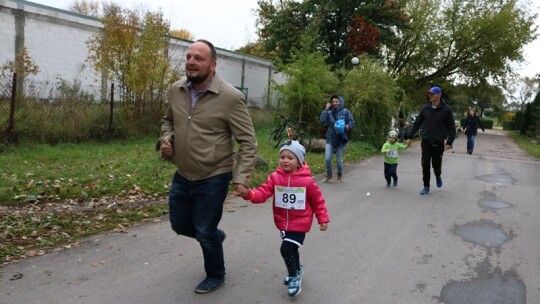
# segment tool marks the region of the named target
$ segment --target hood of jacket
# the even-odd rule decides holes
[[[337,95],[333,95],[330,99],[329,102],[332,103],[332,100],[336,97],[338,98],[339,102],[338,108],[332,108],[332,112],[338,112],[345,107],[345,102],[342,96]]]

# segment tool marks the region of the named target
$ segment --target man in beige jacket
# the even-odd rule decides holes
[[[185,63],[186,78],[172,84],[170,90],[169,104],[162,121],[160,141],[160,154],[174,163],[176,167],[169,194],[170,221],[173,230],[178,234],[197,239],[200,244],[203,253],[206,276],[195,288],[195,293],[206,293],[214,291],[225,283],[225,272],[223,248],[222,244],[226,234],[218,228],[230,182],[234,184],[237,192],[242,192],[249,184],[249,179],[255,166],[256,142],[254,128],[242,93],[224,80],[216,73],[217,55],[214,46],[206,40],[198,40],[188,48]],[[233,137],[240,146],[235,154]]]

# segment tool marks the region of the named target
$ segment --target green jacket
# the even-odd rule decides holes
[[[384,162],[390,164],[398,164],[399,160],[399,155],[398,150],[405,150],[409,147],[407,145],[397,142],[397,141],[393,143],[393,144],[388,141],[382,146],[381,152],[384,153]]]
[[[178,173],[189,180],[194,181],[233,171],[232,183],[237,183],[249,185],[249,180],[254,169],[256,158],[256,139],[253,124],[245,102],[245,97],[241,92],[225,81],[216,73],[207,91],[200,95],[192,112],[190,110],[190,91],[185,78],[172,84],[169,93],[169,103],[162,120],[160,141],[166,139],[170,140],[174,148],[174,154],[170,159],[176,165]],[[235,140],[239,144],[238,153],[235,152]]]

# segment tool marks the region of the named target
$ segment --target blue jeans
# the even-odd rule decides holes
[[[345,145],[340,146],[334,149],[332,145],[327,143],[326,146],[325,153],[325,157],[326,169],[327,175],[332,176],[332,158],[334,151],[336,155],[337,171],[338,176],[341,176],[343,172],[343,164],[342,162]]]
[[[474,145],[476,134],[468,134],[467,137],[467,150],[473,151],[474,147]]]
[[[204,260],[204,267],[208,277],[217,278],[223,278],[225,275],[224,258],[222,242],[223,235],[218,229],[218,225],[222,217],[223,209],[223,205],[227,195],[230,182],[232,178],[232,172],[227,173],[196,181],[190,181],[175,172],[169,194],[170,221],[172,229],[178,234],[193,238],[199,242],[202,249]]]

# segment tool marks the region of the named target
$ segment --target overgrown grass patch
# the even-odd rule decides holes
[[[175,168],[171,162],[160,160],[155,149],[156,137],[135,140],[104,143],[60,144],[53,146],[24,144],[17,147],[4,147],[0,152],[0,253],[0,265],[31,256],[40,255],[54,248],[76,246],[80,239],[106,231],[124,232],[135,223],[160,217],[168,212],[166,197]],[[277,169],[279,149],[268,146],[268,139],[273,121],[268,115],[254,114],[259,156],[267,162],[267,166],[258,166],[252,177],[252,187],[256,186],[265,181],[269,173]],[[376,148],[358,142],[350,142],[345,152],[344,162],[353,162],[378,152]],[[306,159],[314,175],[324,172],[324,153],[307,152]]]
[[[513,132],[509,132],[510,137],[521,147],[529,154],[534,157],[538,159],[540,159],[540,142],[529,137],[521,135],[516,131],[511,131]]]

